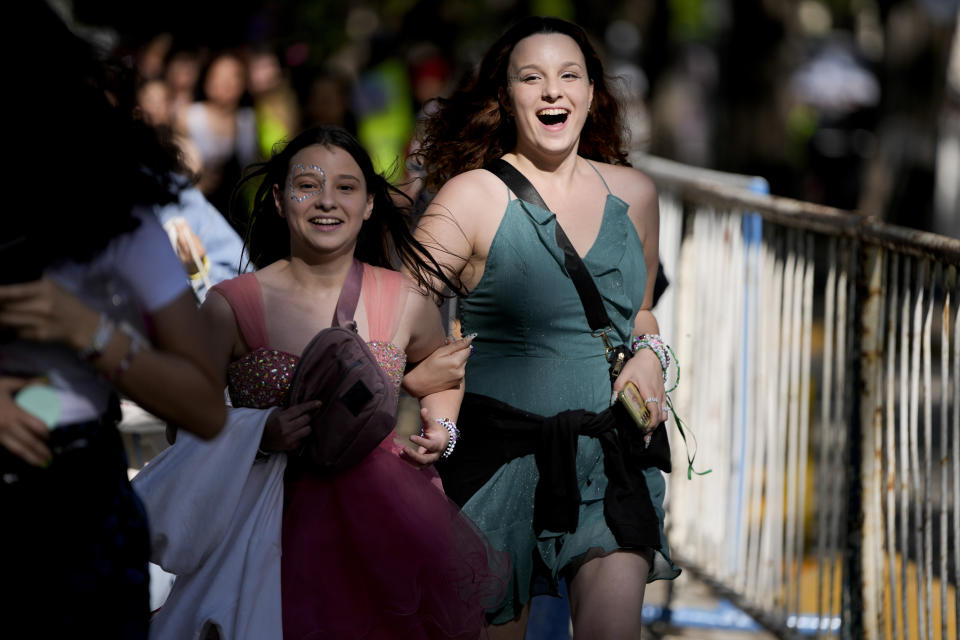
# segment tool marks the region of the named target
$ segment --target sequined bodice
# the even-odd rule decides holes
[[[288,392],[294,369],[300,357],[277,349],[260,348],[246,354],[229,365],[227,370],[228,386],[232,404],[236,407],[265,408],[280,405]],[[406,363],[406,354],[401,348],[387,341],[368,341],[368,346],[380,365],[399,389]]]

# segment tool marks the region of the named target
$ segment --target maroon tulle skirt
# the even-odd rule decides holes
[[[293,640],[328,638],[345,639],[476,639],[484,636],[485,610],[498,604],[504,593],[510,563],[506,554],[491,549],[484,536],[444,493],[435,469],[417,470],[398,456],[399,448],[389,437],[356,467],[331,478],[304,473],[287,483],[282,538],[282,595],[284,639]]]

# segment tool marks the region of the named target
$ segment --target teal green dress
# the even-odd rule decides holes
[[[463,334],[476,332],[475,351],[467,363],[466,384],[470,392],[486,395],[526,411],[548,416],[577,407],[598,413],[609,406],[612,390],[600,338],[592,337],[578,293],[563,266],[563,254],[555,241],[555,214],[524,201],[511,199],[489,250],[483,275],[476,287],[459,303]],[[542,532],[538,537],[533,530],[534,490],[539,476],[533,455],[517,458],[501,467],[462,508],[487,536],[493,547],[510,552],[514,576],[501,607],[491,612],[493,623],[512,621],[532,596],[556,592],[557,580],[562,571],[589,551],[611,552],[619,547],[603,516],[603,498],[607,485],[600,444],[595,438],[579,436],[577,470],[581,499],[578,529],[573,533]],[[597,285],[620,342],[629,342],[635,317],[643,301],[647,274],[641,242],[627,213],[629,205],[608,191],[600,231],[584,260]],[[675,578],[681,571],[671,562],[663,528],[664,475],[656,468],[648,468],[643,472],[660,525],[661,550],[655,551],[649,581]]]

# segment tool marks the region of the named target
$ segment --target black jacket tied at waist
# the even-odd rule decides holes
[[[576,468],[578,437],[583,434],[600,440],[608,484],[604,498],[604,517],[618,544],[625,548],[660,547],[659,520],[652,504],[642,469],[653,466],[670,472],[669,450],[664,428],[655,429],[651,446],[645,447],[641,433],[624,409],[617,404],[600,413],[573,410],[546,417],[524,411],[483,395],[467,393],[460,410],[459,425],[462,434],[455,453],[448,459],[437,463],[447,494],[461,507],[488,481],[501,466],[518,457],[534,454],[539,476],[535,492],[533,527],[538,535],[545,530],[556,532],[574,532],[578,524],[580,497]]]

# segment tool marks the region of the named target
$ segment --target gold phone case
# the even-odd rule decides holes
[[[638,427],[645,433],[651,431],[650,426],[650,412],[639,391],[634,383],[628,382],[619,395],[619,401],[627,410]]]

